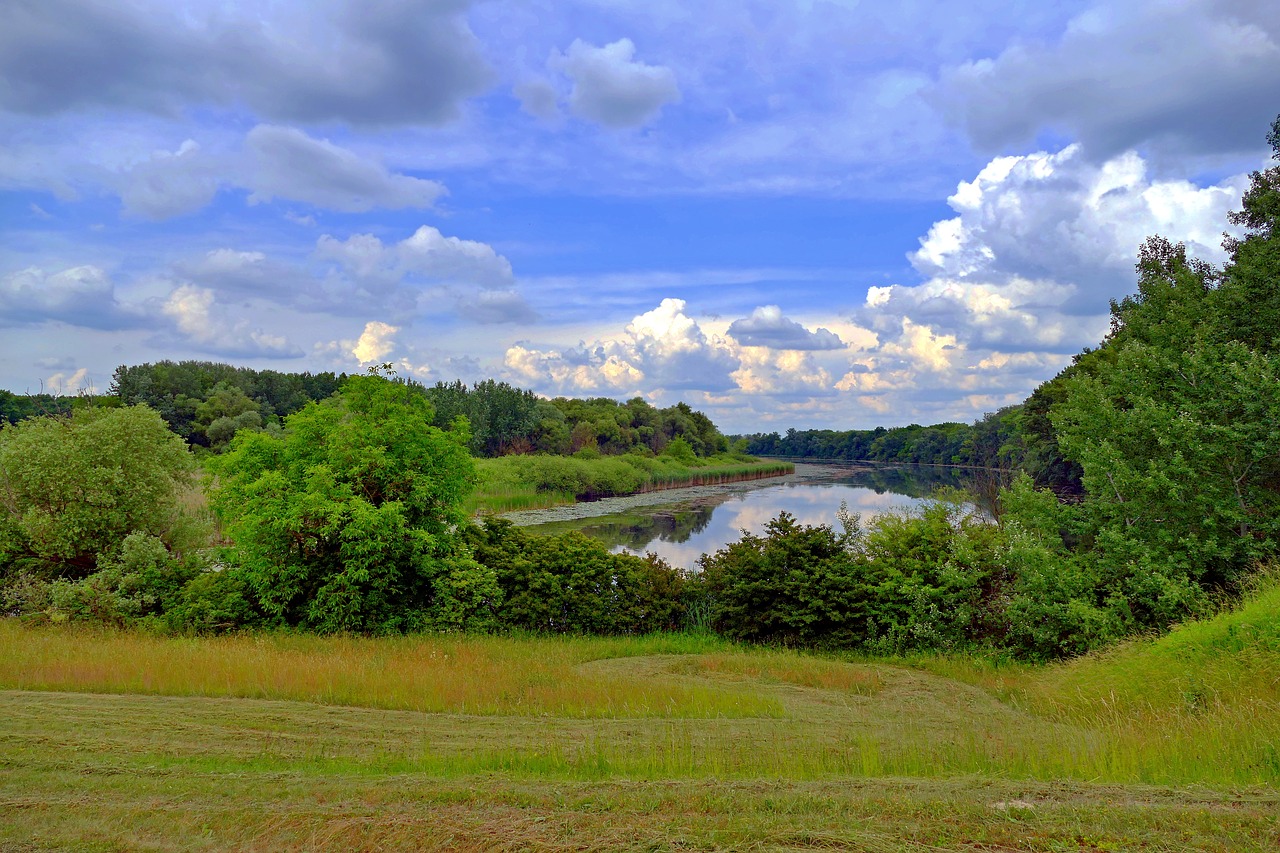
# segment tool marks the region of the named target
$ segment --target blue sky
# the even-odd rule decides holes
[[[1227,213],[1267,154],[1264,131],[1280,109],[1280,5],[1262,1],[921,3],[410,0],[245,3],[160,0],[7,0],[0,14],[0,385],[13,391],[106,389],[116,365],[192,357],[288,371],[355,370],[386,361],[422,381],[499,378],[541,393],[690,402],[728,431],[863,427],[969,419],[1018,401],[1106,331],[1108,301],[1134,290],[1133,265],[1142,238],[1158,232],[1217,262]]]

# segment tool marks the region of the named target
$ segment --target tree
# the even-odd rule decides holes
[[[1268,352],[1280,352],[1280,164],[1270,168],[1253,172],[1250,177],[1250,186],[1243,196],[1241,210],[1228,214],[1228,221],[1247,230],[1244,238],[1225,238],[1224,245],[1231,256],[1223,272],[1218,323],[1230,331],[1231,337],[1253,348]],[[1276,117],[1267,136],[1275,160],[1280,162],[1280,116]]]
[[[170,546],[178,545],[180,495],[190,481],[194,462],[181,439],[169,431],[159,415],[143,405],[120,408],[79,408],[68,417],[37,417],[0,429],[0,524],[8,528],[5,546],[14,554],[31,556],[54,565],[58,574],[81,576],[89,573],[100,559],[116,556],[129,534],[144,533],[162,539]]]
[[[428,627],[447,628],[484,628],[501,596],[491,573],[473,561],[457,530],[467,520],[462,506],[475,478],[464,421],[448,432],[429,425],[434,412],[418,389],[374,375],[349,377],[337,396],[308,406],[287,418],[282,436],[246,431],[236,436],[227,454],[213,461],[212,503],[234,543],[233,559],[266,614],[280,622],[325,631],[384,632]]]

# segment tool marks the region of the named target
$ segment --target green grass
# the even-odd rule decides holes
[[[687,464],[669,457],[650,457],[630,455],[592,458],[545,456],[512,456],[477,460],[479,482],[467,505],[469,513],[500,513],[573,504],[576,500],[692,486],[728,483],[790,473],[795,465],[773,461],[745,460],[731,455],[717,456]]]
[[[388,850],[431,849],[590,850],[850,848],[864,850],[1271,850],[1280,844],[1280,703],[1280,586],[1272,582],[1233,612],[1100,654],[1053,666],[1026,666],[953,656],[904,661],[840,660],[789,651],[743,648],[708,637],[574,638],[423,637],[374,639],[269,635],[200,639],[63,628],[32,628],[0,620],[0,849],[171,850]]]

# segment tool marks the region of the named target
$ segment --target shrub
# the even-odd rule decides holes
[[[215,477],[210,501],[234,543],[228,554],[263,613],[272,621],[324,631],[376,632],[484,626],[496,606],[497,584],[468,554],[456,531],[466,521],[462,506],[475,478],[464,420],[447,432],[431,426],[431,404],[407,386],[374,375],[349,378],[338,395],[289,416],[282,436],[246,431],[236,435],[227,454],[209,463]]]

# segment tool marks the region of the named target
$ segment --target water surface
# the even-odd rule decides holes
[[[837,525],[837,512],[844,501],[849,511],[867,518],[879,513],[916,506],[942,485],[961,486],[963,476],[954,469],[920,466],[896,468],[829,468],[824,476],[738,490],[676,503],[640,507],[591,518],[531,525],[529,531],[552,534],[577,529],[614,549],[642,555],[651,551],[675,566],[694,568],[700,555],[713,552],[740,538],[743,530],[763,535],[766,523],[785,510],[806,525]]]

